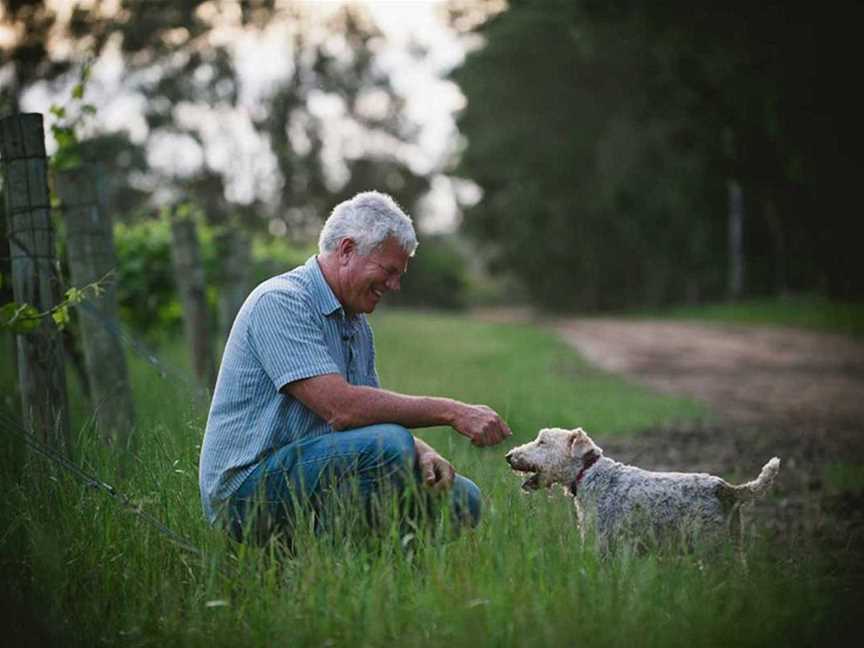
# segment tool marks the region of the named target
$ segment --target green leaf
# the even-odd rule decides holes
[[[192,213],[192,206],[190,202],[185,202],[180,204],[176,211],[176,216],[180,219],[186,219],[190,217]]]
[[[57,151],[51,159],[52,168],[59,170],[69,170],[77,168],[81,165],[81,159],[79,154],[73,150],[61,150],[63,149]]]
[[[57,118],[62,120],[65,116],[66,112],[65,107],[61,106],[54,104],[56,105],[52,105],[49,112]]]
[[[56,127],[52,127],[52,133],[57,143],[59,151],[68,151],[68,150],[77,148],[78,141],[74,131],[72,128],[54,126]]]
[[[62,330],[67,326],[70,320],[68,304],[63,304],[52,312],[52,318],[59,329]]]
[[[84,94],[84,87],[83,83],[79,83],[74,86],[72,93],[72,97],[75,99],[82,99]]]
[[[66,302],[73,304],[78,304],[84,301],[85,297],[85,293],[84,290],[75,287],[71,287],[65,292]]]
[[[105,290],[104,285],[100,282],[106,280],[104,278],[98,282],[94,282],[84,287],[83,291],[91,298],[98,298],[104,294]]]
[[[6,330],[16,333],[28,333],[36,329],[39,325],[41,317],[38,310],[33,306],[29,304],[21,304],[14,302],[9,302],[0,307],[0,330]]]

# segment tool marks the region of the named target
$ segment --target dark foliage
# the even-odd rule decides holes
[[[520,276],[537,302],[551,308],[607,309],[723,297],[726,291],[727,183],[733,179],[742,185],[745,199],[744,246],[746,294],[818,291],[846,297],[864,296],[864,273],[857,272],[855,183],[861,169],[861,151],[856,140],[861,102],[852,98],[857,54],[854,33],[862,12],[849,2],[821,10],[790,4],[731,2],[663,3],[514,0],[509,9],[479,28],[487,43],[455,74],[469,100],[460,125],[469,142],[459,171],[482,185],[485,198],[466,215],[467,230],[491,249],[500,267]]]

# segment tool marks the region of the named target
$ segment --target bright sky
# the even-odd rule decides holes
[[[380,64],[391,71],[395,89],[406,98],[405,116],[422,126],[418,147],[404,152],[414,170],[423,172],[439,168],[453,153],[458,135],[453,116],[466,102],[456,85],[442,77],[465,58],[465,40],[447,26],[443,16],[444,0],[352,0],[367,9],[388,40],[380,52]],[[275,159],[262,153],[267,148],[248,123],[248,114],[257,110],[256,96],[287,75],[285,49],[289,26],[276,20],[262,34],[238,36],[236,30],[221,36],[233,46],[237,64],[244,81],[240,111],[215,113],[189,107],[180,111],[181,118],[199,127],[206,144],[203,149],[191,141],[171,137],[151,138],[150,163],[167,173],[181,176],[194,171],[205,159],[212,168],[229,171],[235,180],[227,189],[229,199],[247,203],[255,197],[265,198],[276,191]],[[124,92],[124,71],[118,55],[107,54],[101,58],[88,85],[86,100],[98,106],[99,128],[128,130],[139,141],[148,136],[142,113],[144,97]],[[478,197],[476,189],[440,174],[433,182],[433,190],[424,208],[423,225],[426,230],[450,229],[457,214],[456,193],[470,200]],[[57,98],[47,86],[38,86],[23,97],[24,109],[47,113],[50,105],[70,96],[68,87]],[[307,0],[303,5],[324,15],[340,10],[346,0]],[[344,145],[369,146],[349,131],[333,134]],[[407,51],[412,42],[423,46],[429,54],[419,60]],[[71,0],[53,0],[58,9],[69,11],[75,2]],[[339,110],[321,100],[315,110]],[[117,0],[104,0],[103,7]]]

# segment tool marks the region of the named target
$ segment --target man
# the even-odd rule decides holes
[[[455,472],[451,464],[425,442],[412,436],[408,428],[449,425],[477,446],[495,445],[511,434],[507,424],[490,408],[445,398],[405,395],[379,388],[372,333],[364,314],[372,312],[384,294],[400,289],[400,281],[418,244],[411,220],[388,195],[368,191],[338,205],[324,224],[319,239],[319,253],[302,266],[261,283],[249,296],[238,313],[227,341],[210,410],[200,458],[199,480],[204,510],[210,522],[226,521],[235,537],[242,538],[243,528],[254,524],[267,530],[289,530],[297,503],[323,515],[330,494],[350,491],[367,510],[378,496],[414,487],[416,481],[427,491],[447,492],[458,522],[476,524],[480,514],[480,491],[474,483]]]

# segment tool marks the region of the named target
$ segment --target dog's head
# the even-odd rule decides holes
[[[588,456],[601,456],[602,451],[581,428],[570,430],[559,428],[543,428],[538,434],[535,440],[510,450],[505,458],[515,472],[530,473],[522,485],[523,490],[533,490],[558,484],[567,484],[575,480]]]

